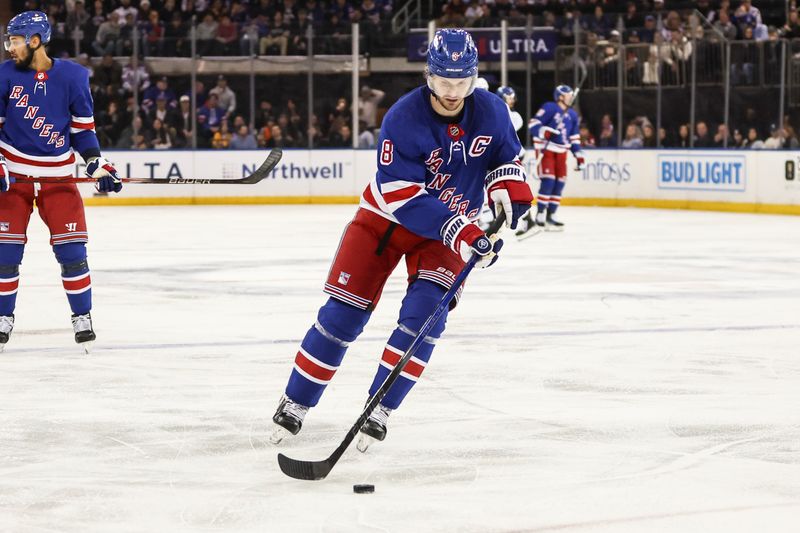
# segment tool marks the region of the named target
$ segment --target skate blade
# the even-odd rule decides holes
[[[372,437],[363,433],[359,433],[359,438],[356,445],[357,449],[362,453],[365,453],[372,445],[378,441]]]
[[[545,231],[550,232],[562,232],[564,231],[564,227],[547,226],[545,230]]]
[[[0,344],[0,353],[2,353],[3,352],[5,348],[5,344]]]
[[[94,343],[94,341],[85,341],[87,342],[80,343],[80,345],[86,355],[90,354]]]
[[[523,241],[539,234],[542,232],[542,229],[530,229],[532,230],[526,231],[526,232],[516,236],[518,241]]]
[[[275,424],[275,427],[273,431],[268,440],[272,445],[276,445],[280,444],[283,440],[292,434],[287,430],[281,426]]]

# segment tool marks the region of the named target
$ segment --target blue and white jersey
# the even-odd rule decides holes
[[[423,237],[440,240],[442,228],[456,214],[465,215],[473,221],[477,218],[484,200],[484,180],[488,172],[502,165],[516,161],[521,146],[511,123],[507,105],[495,95],[479,89],[466,98],[462,113],[456,117],[443,117],[435,113],[430,102],[431,91],[423,85],[404,96],[390,108],[383,121],[378,144],[378,171],[362,195],[360,206],[401,225]]]
[[[54,58],[52,69],[40,72],[29,69],[18,69],[12,59],[0,64],[0,153],[6,157],[10,172],[26,176],[43,177],[63,177],[72,176],[76,159],[74,150],[85,156],[100,155],[99,145],[94,129],[93,106],[88,79],[89,71],[78,64]]]
[[[579,117],[572,107],[564,110],[555,102],[546,102],[529,122],[528,126],[533,139],[535,149],[540,151],[547,145],[546,150],[556,153],[563,153],[570,149],[573,153],[580,150]],[[542,131],[543,126],[555,129],[559,132],[551,136],[548,143]]]

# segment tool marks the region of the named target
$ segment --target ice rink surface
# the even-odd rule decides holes
[[[474,274],[422,379],[390,421],[388,439],[362,455],[351,447],[326,481],[305,482],[288,479],[277,469],[276,449],[267,444],[270,420],[291,368],[297,345],[324,300],[321,287],[340,234],[356,206],[193,207],[88,208],[97,344],[88,357],[73,342],[67,303],[43,225],[34,214],[21,278],[16,329],[0,360],[0,532],[232,531],[237,532],[795,532],[800,531],[800,218],[699,212],[564,207],[561,213],[569,228],[562,234],[543,234],[518,244],[511,237],[497,265]],[[330,453],[359,414],[386,338],[393,328],[406,278],[397,272],[362,338],[353,346],[319,406],[310,412],[300,435],[281,450],[298,459],[322,459]],[[375,483],[375,495],[353,494],[354,483]]]

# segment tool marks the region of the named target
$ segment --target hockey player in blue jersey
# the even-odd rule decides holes
[[[523,220],[517,234],[517,238],[524,238],[527,234],[545,229],[552,231],[562,231],[564,225],[555,216],[561,200],[567,174],[566,152],[570,149],[576,159],[578,171],[585,167],[585,159],[580,145],[579,118],[572,106],[574,95],[572,88],[566,85],[558,85],[554,91],[553,101],[544,103],[529,123],[529,129],[533,139],[537,157],[540,161],[537,171],[540,181],[537,203],[537,212],[534,219],[529,213]]]
[[[502,86],[497,89],[496,94],[507,104],[512,124],[515,130],[518,131],[523,127],[524,122],[522,117],[514,108],[517,101],[515,92],[513,88],[509,86]]]
[[[85,244],[88,240],[83,203],[75,183],[14,183],[14,177],[72,177],[77,151],[87,164],[86,174],[96,180],[99,191],[119,192],[122,187],[117,171],[101,154],[94,130],[93,107],[86,69],[78,64],[48,57],[45,46],[50,40],[51,30],[46,14],[39,11],[27,11],[12,18],[7,27],[5,47],[12,59],[0,64],[0,351],[5,347],[14,326],[14,314],[19,278],[19,267],[22,261],[29,219],[35,204],[51,235],[50,242],[57,260],[61,264],[62,281],[72,312],[72,321],[75,339],[87,351],[95,337],[91,319],[91,283]]]
[[[402,356],[472,254],[481,255],[477,267],[486,268],[497,259],[498,244],[491,246],[485,233],[474,223],[484,200],[484,187],[495,208],[506,213],[508,226],[515,229],[518,219],[531,208],[532,195],[517,155],[521,147],[504,102],[488,91],[473,91],[477,76],[478,54],[470,34],[460,29],[438,29],[428,49],[426,74],[427,84],[409,92],[390,108],[383,121],[378,146],[378,171],[363,193],[358,211],[344,232],[324,288],[329,297],[300,345],[289,380],[273,419],[276,426],[271,438],[273,444],[300,431],[307,411],[317,404],[343,359],[347,347],[360,335],[378,301],[386,281],[401,259],[405,258],[409,283],[400,309],[398,322],[386,345],[368,394],[373,395]],[[446,315],[437,325],[362,428],[358,448],[363,452],[371,442],[385,439],[388,415],[399,406],[427,365],[437,340],[444,331]]]

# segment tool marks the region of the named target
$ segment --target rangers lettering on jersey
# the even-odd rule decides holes
[[[441,230],[454,213],[465,215],[471,219],[476,219],[484,201],[484,180],[488,171],[516,160],[521,147],[504,102],[487,91],[476,91],[465,99],[464,110],[458,117],[441,117],[434,112],[430,103],[431,91],[424,85],[401,98],[387,113],[381,128],[378,172],[362,194],[361,207],[399,224],[423,237],[441,240]],[[387,155],[385,146],[391,146],[391,157]]]
[[[0,64],[0,141],[0,154],[6,157],[9,169],[13,174],[41,177],[66,177],[74,175],[75,151],[87,157],[100,155],[99,146],[94,130],[93,105],[88,82],[88,70],[75,63],[55,59],[51,68],[46,72],[36,72],[16,68],[12,60]]]

